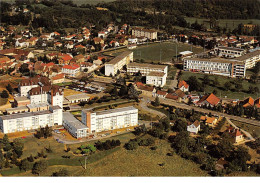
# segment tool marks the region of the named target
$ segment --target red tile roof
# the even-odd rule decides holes
[[[179,88],[181,88],[183,85],[186,89],[190,86],[183,80],[181,80],[180,82],[179,80],[178,87]]]
[[[168,93],[165,91],[158,90],[156,93],[159,95],[166,95]]]
[[[63,69],[69,69],[74,70],[79,68],[81,66],[79,66],[75,64],[73,65],[65,65],[64,64]]]
[[[197,103],[198,104],[203,102],[206,101],[210,104],[213,105],[217,105],[220,101],[221,100],[212,93],[210,95],[206,95],[201,98]]]
[[[254,106],[254,99],[251,97],[248,98],[243,101],[243,107],[249,107]]]

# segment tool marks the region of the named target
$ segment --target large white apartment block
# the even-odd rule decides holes
[[[124,65],[128,65],[129,63],[133,61],[133,52],[131,51],[127,51],[125,52],[124,52],[107,63],[105,65],[105,75],[107,76],[111,76],[109,75],[115,76],[119,69],[119,72],[123,67]]]
[[[151,40],[153,40],[157,39],[157,32],[153,30],[145,29],[136,27],[132,29],[132,35],[136,36],[137,37],[143,37],[147,38]]]
[[[256,63],[260,61],[260,50],[256,50],[256,51],[251,52],[244,55],[240,57],[234,59],[234,60],[241,61],[245,63],[246,69],[248,69],[253,68],[256,64]]]
[[[49,110],[40,111],[34,112],[27,112],[15,114],[0,116],[0,128],[3,133],[11,133],[19,131],[29,130],[33,129],[37,129],[41,127],[45,127],[46,125],[51,126],[58,125],[62,125],[62,108],[58,106],[50,106]]]
[[[214,53],[219,56],[221,56],[229,58],[234,58],[239,57],[245,54],[247,52],[243,49],[230,47],[215,47],[214,49]]]
[[[83,124],[78,120],[69,112],[63,112],[63,126],[68,130],[70,134],[76,138],[82,138],[87,137],[88,133],[88,127]]]
[[[64,65],[62,68],[62,73],[63,73],[68,76],[71,77],[76,77],[77,75],[80,71],[80,66],[79,66],[75,64],[73,65]]]
[[[128,74],[133,75],[137,74],[139,71],[143,76],[147,76],[150,72],[158,72],[165,73],[167,78],[168,66],[166,65],[157,65],[151,64],[137,63],[133,63],[135,62],[128,64],[127,67],[127,72]]]
[[[146,77],[146,84],[153,85],[159,87],[163,87],[166,83],[167,74],[163,72],[150,72]]]
[[[115,129],[123,128],[138,125],[138,109],[137,109],[132,106],[128,107],[126,107],[108,110],[94,112],[89,110],[83,110],[82,113],[82,123],[86,125],[89,129],[89,133],[92,133],[105,131]]]
[[[214,58],[210,59],[200,58],[189,58],[185,57],[187,58],[183,58],[183,69],[187,71],[193,71],[198,72],[198,71],[210,74],[214,74],[219,75],[233,77],[245,77],[246,68],[244,62],[228,59]]]

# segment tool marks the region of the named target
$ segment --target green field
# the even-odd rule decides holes
[[[218,20],[219,24],[217,24],[221,27],[226,27],[228,29],[232,30],[237,27],[240,23],[245,24],[251,23],[260,25],[260,20],[256,19],[246,19],[248,20],[242,19],[222,19]],[[195,21],[197,20],[199,24],[200,24],[204,23],[207,28],[210,28],[209,22],[208,24],[209,19],[197,18],[191,17],[187,17],[185,18],[187,22],[191,24],[196,22]]]
[[[260,97],[260,94],[251,94],[244,92],[239,92],[225,91],[220,89],[220,88],[207,85],[205,88],[205,92],[210,93],[214,91],[212,90],[216,90],[217,92],[216,96],[224,98],[226,96],[231,99],[244,99],[250,96],[254,98],[255,99],[259,97]],[[199,73],[190,72],[186,71],[183,71],[182,73],[181,79],[186,80],[191,76],[196,76],[199,81],[202,82],[202,80],[205,74]],[[210,75],[208,75],[210,80],[214,80],[215,77],[218,77],[218,80],[221,86],[223,86],[225,82],[230,81],[232,81],[231,82],[235,80],[234,78],[230,78],[222,76]],[[258,86],[256,87],[260,88],[260,84],[252,84],[248,82],[245,80],[242,81],[243,90],[247,91],[250,85],[254,86],[252,87]]]
[[[69,153],[64,152],[64,145],[56,142],[52,139],[38,140],[31,138],[26,139],[24,155],[21,157],[25,158],[31,154],[34,156],[44,147],[48,147],[49,143],[54,150],[54,153],[47,153],[48,157],[49,166],[47,170],[40,175],[43,176],[50,176],[53,172],[58,170],[62,167],[66,168],[72,176],[208,176],[207,172],[200,169],[199,166],[191,161],[184,159],[177,155],[171,157],[166,155],[167,153],[171,152],[170,144],[164,140],[157,140],[156,145],[159,149],[155,150],[150,150],[149,147],[140,147],[136,150],[132,151],[128,151],[123,148],[123,146],[129,139],[135,136],[131,133],[126,134],[115,137],[112,139],[119,139],[122,143],[120,147],[106,151],[97,152],[94,154],[89,156],[87,162],[87,170],[83,169],[82,165],[84,161],[84,157],[76,157]],[[7,169],[0,172],[4,176],[33,176],[30,171],[27,172],[21,171],[16,167],[11,169]],[[74,145],[68,145],[74,152],[81,144],[76,144]],[[71,159],[65,159],[61,157],[63,155],[71,155]],[[166,163],[163,167],[158,166],[161,163]],[[91,142],[92,145],[95,142]]]
[[[144,59],[146,63],[147,62],[153,62],[157,63],[161,61],[160,60],[163,62],[171,62],[173,57],[175,57],[176,53],[176,43],[168,42],[165,42],[161,43],[155,43],[147,45],[139,46],[135,49],[131,50],[134,52],[134,59]],[[177,54],[179,54],[179,52],[186,51],[188,50],[189,52],[191,50],[191,46],[187,44],[179,43],[177,49]],[[125,48],[126,49],[122,49],[109,52],[105,52],[105,54],[113,55],[114,56],[118,55],[124,51],[129,50]],[[203,49],[199,47],[194,47],[193,45],[192,50],[195,53],[199,53],[203,51]],[[160,52],[161,54],[161,60],[160,57]]]

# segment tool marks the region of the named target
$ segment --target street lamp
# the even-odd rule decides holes
[[[87,156],[85,156],[85,164],[84,168],[86,169],[86,166]]]

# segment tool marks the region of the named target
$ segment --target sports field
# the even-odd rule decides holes
[[[144,59],[145,62],[152,62],[157,63],[161,61],[162,62],[172,62],[172,58],[174,58],[176,54],[176,43],[170,42],[164,42],[160,43],[155,43],[146,45],[138,46],[136,49],[130,50],[134,52],[134,59]],[[177,54],[179,54],[179,52],[186,51],[191,51],[191,50],[195,53],[199,53],[203,51],[203,48],[192,46],[188,44],[178,43],[177,46]],[[113,51],[107,52],[104,53],[115,56],[118,55],[124,51],[129,50],[125,48],[126,49],[121,49]]]

